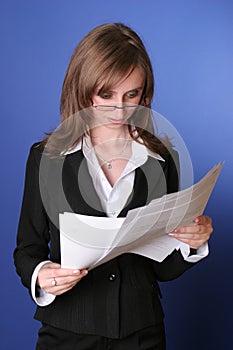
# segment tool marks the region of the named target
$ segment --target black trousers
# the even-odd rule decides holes
[[[164,325],[162,323],[157,326],[149,327],[134,333],[122,339],[112,339],[96,335],[81,335],[55,328],[44,324],[39,331],[39,335],[36,350],[107,350],[166,350]]]

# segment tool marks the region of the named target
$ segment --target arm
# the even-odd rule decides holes
[[[14,252],[14,259],[17,272],[20,276],[23,284],[28,288],[34,300],[38,302],[37,297],[48,293],[56,296],[64,293],[69,290],[87,274],[86,270],[81,271],[61,268],[60,264],[49,261],[50,253],[49,246],[50,238],[49,229],[50,231],[49,219],[43,205],[40,193],[39,180],[39,166],[41,157],[40,152],[32,147],[27,163],[23,200],[20,218],[18,227],[17,242],[17,246]],[[54,278],[56,278],[56,285],[53,285]],[[45,302],[40,300],[39,303]],[[50,300],[55,299],[50,297]],[[60,249],[58,245],[57,249]]]
[[[212,223],[211,219],[205,216],[200,216],[194,219],[194,226],[178,227],[168,235],[175,238],[181,242],[180,249],[176,250],[161,263],[156,263],[155,261],[154,267],[156,274],[159,280],[164,281],[174,279],[182,274],[196,263],[208,255],[208,241],[212,232],[213,232]],[[176,152],[172,152],[172,156],[166,158],[167,163],[164,171],[167,181],[167,193],[177,192],[179,185],[179,164],[178,155]]]
[[[49,236],[49,222],[41,199],[39,185],[39,160],[36,159],[34,154],[35,152],[32,147],[27,161],[23,199],[17,235],[17,246],[14,252],[14,260],[17,273],[20,275],[23,285],[30,290],[31,282],[31,277],[37,265],[43,261],[49,260],[49,249],[48,245],[50,237]]]
[[[206,216],[201,215],[193,220],[194,221],[194,225],[183,227],[178,227],[172,232],[168,235],[175,238],[182,242],[181,251],[184,258],[191,262],[195,262],[194,255],[200,255],[200,258],[197,258],[196,261],[205,256],[208,255],[208,241],[213,231],[212,223],[212,219]],[[172,151],[170,156],[167,162],[168,164],[165,172],[167,181],[167,193],[175,192],[179,190],[179,175],[180,171],[179,162],[179,157],[177,151]],[[191,248],[191,254],[189,253]],[[190,255],[194,257],[192,259]]]
[[[166,257],[162,262],[153,261],[153,266],[156,276],[156,278],[160,281],[167,281],[172,280],[178,277],[183,274],[183,273],[194,265],[193,263],[185,261],[182,255],[180,250],[174,250],[171,254]]]

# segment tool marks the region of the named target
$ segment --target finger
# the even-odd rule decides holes
[[[77,269],[63,268],[59,268],[61,269],[56,269],[54,272],[54,277],[60,277],[77,276],[81,275],[85,276],[88,272],[88,270],[86,269]]]
[[[49,283],[52,285],[53,285],[55,280],[55,286],[65,286],[73,283],[77,283],[77,281],[81,280],[83,277],[87,275],[87,271],[85,269],[83,272],[78,275],[70,276],[70,275],[63,277],[56,277],[56,276],[51,279],[49,279]]]
[[[187,237],[180,236],[182,237],[173,237],[176,239],[181,242],[188,244],[191,247],[196,249],[200,247],[208,241],[209,237],[210,236],[204,236],[200,237],[196,236]]]
[[[192,224],[194,225],[184,226],[178,227],[171,232],[171,237],[172,235],[172,234],[185,233],[197,233],[201,234],[206,233],[212,233],[213,229],[212,225],[210,224]]]
[[[203,235],[197,234],[177,234],[177,235],[173,237],[175,238],[181,241],[181,240],[188,241],[188,240],[191,241],[206,241],[208,240],[210,235],[208,234],[201,234]]]
[[[203,230],[201,229],[195,232],[179,232],[169,233],[169,237],[170,236],[177,239],[182,240],[180,239],[199,241],[201,240],[205,242],[206,241],[210,238],[210,236],[213,231],[212,229],[206,230],[207,229]]]
[[[207,216],[202,215],[197,217],[194,220],[194,221],[196,224],[209,225],[207,224],[211,225],[212,224],[212,220],[211,218]]]
[[[176,238],[180,241],[184,243],[185,243],[190,246],[190,248],[198,249],[199,248],[207,241],[203,240],[196,240],[181,238],[182,239]]]
[[[46,275],[46,278],[60,277],[64,277],[76,275],[76,276],[80,275],[81,271],[78,269],[72,270],[74,269],[60,268],[62,267],[56,268],[44,268],[44,270],[42,266],[43,272],[44,278]]]
[[[194,225],[190,226],[184,226],[176,228],[176,229],[169,233],[170,236],[177,236],[185,234],[201,234],[207,231],[206,227],[202,225]]]
[[[73,288],[86,274],[83,273],[75,278],[76,279],[70,277],[62,278],[54,278],[46,281],[47,286],[43,288],[48,292],[54,295],[60,295]],[[55,284],[53,283],[54,281],[55,283]]]
[[[67,286],[66,288],[62,288],[58,289],[54,292],[52,293],[56,296],[61,295],[67,292],[73,288],[74,288],[74,287],[78,282],[72,285]]]
[[[81,279],[80,277],[78,280],[72,282],[59,285],[60,281],[59,283],[58,281],[56,285],[47,284],[49,285],[45,288],[44,289],[49,293],[55,295],[61,294],[68,290],[72,289]]]

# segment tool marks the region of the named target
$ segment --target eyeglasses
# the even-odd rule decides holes
[[[94,106],[93,104],[93,106],[96,110],[103,111],[113,111],[117,109],[130,111],[134,110],[138,108],[138,105],[126,105],[122,106],[104,105],[98,105]]]

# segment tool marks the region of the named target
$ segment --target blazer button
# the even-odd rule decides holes
[[[112,273],[112,274],[109,275],[109,281],[114,281],[116,279],[116,275]]]

